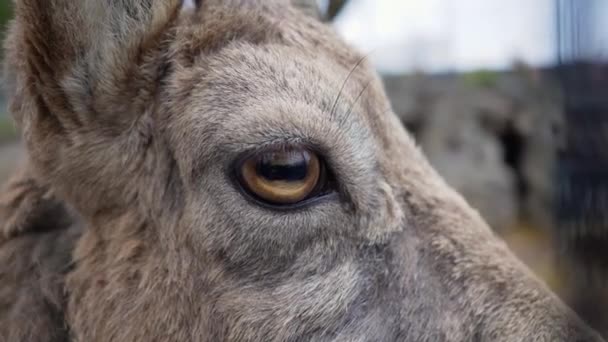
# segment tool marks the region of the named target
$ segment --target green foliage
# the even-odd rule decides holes
[[[329,3],[329,7],[327,17],[330,20],[337,16],[341,10],[345,5],[348,1],[349,0],[330,0]]]
[[[11,119],[10,119],[5,115],[1,114],[3,115],[0,115],[0,141],[3,141],[15,139],[17,137],[17,133],[14,124]]]
[[[484,88],[488,88],[493,87],[497,83],[499,76],[497,72],[486,70],[480,70],[463,74],[463,79],[468,83],[472,85]]]
[[[12,2],[9,0],[0,0],[0,41],[4,41],[4,35],[6,28],[8,22],[12,16]],[[0,50],[0,58],[2,57],[3,53],[1,49]]]
[[[0,27],[2,30],[5,28],[7,21],[11,18],[12,14],[12,8],[11,1],[7,0],[0,0]]]

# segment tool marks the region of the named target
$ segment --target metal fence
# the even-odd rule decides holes
[[[565,144],[558,157],[559,162],[557,179],[558,183],[556,216],[558,222],[574,243],[588,244],[584,237],[590,237],[595,240],[608,236],[608,63],[603,59],[608,46],[601,46],[597,31],[600,27],[598,12],[604,0],[556,0],[557,44],[559,60],[557,69],[563,92],[567,132]]]

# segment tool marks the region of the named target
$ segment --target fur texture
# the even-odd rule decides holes
[[[0,255],[0,336],[9,341],[168,341],[601,341],[513,256],[476,213],[432,169],[393,114],[379,79],[363,57],[342,42],[329,28],[283,1],[207,0],[185,10],[180,0],[17,0],[15,19],[6,45],[9,86],[12,93],[11,112],[21,127],[30,155],[30,163],[2,195]],[[301,143],[317,147],[336,178],[336,196],[295,211],[275,211],[251,203],[236,189],[230,177],[230,165],[241,153],[277,143]]]

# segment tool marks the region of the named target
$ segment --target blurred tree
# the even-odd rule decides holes
[[[0,29],[4,30],[7,22],[10,18],[12,13],[12,6],[10,1],[9,1],[3,0],[5,1],[0,1]]]
[[[292,4],[309,14],[315,17],[320,17],[321,15],[318,4],[315,0],[291,0]]]
[[[313,16],[317,16],[321,17],[325,20],[330,21],[334,19],[334,18],[340,11],[349,0],[328,0],[327,5],[327,12],[322,15],[319,4],[318,0],[292,0],[292,3],[299,7]]]
[[[329,6],[327,16],[328,20],[331,20],[337,16],[344,6],[348,1],[349,0],[330,0],[329,2]]]
[[[4,40],[4,35],[8,21],[9,21],[12,15],[12,2],[7,0],[0,0],[0,39]],[[2,52],[0,52],[0,56],[2,56]]]

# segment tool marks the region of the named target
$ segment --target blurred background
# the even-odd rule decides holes
[[[435,167],[476,208],[524,261],[591,324],[608,337],[608,160],[608,0],[317,0],[322,12],[343,37],[366,54],[383,76],[395,110],[402,122],[415,137]],[[0,181],[5,180],[23,153],[13,126],[6,112],[6,97],[0,91]],[[10,0],[0,0],[0,37],[10,16]]]

